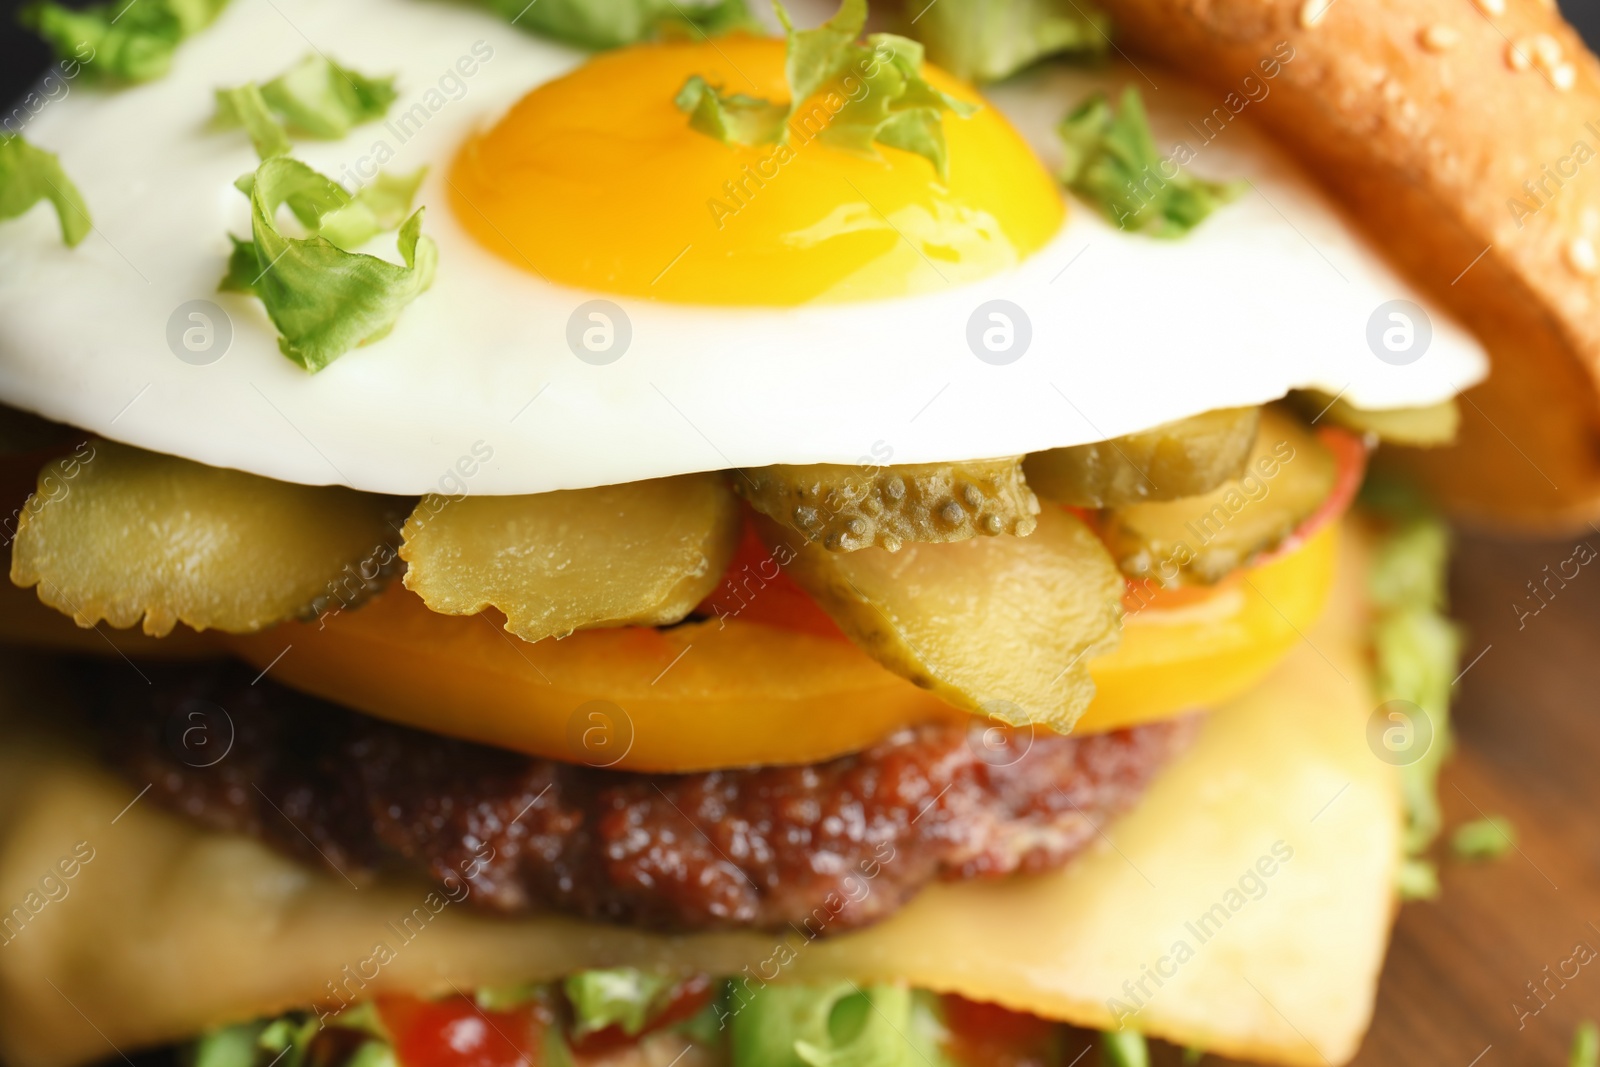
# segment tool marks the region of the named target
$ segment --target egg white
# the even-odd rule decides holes
[[[285,480],[393,492],[529,493],[776,462],[920,462],[998,456],[1099,440],[1214,408],[1271,401],[1292,388],[1316,387],[1372,409],[1436,403],[1483,378],[1488,364],[1477,342],[1409,287],[1270,143],[1241,120],[1199,151],[1193,169],[1211,177],[1248,177],[1256,188],[1177,242],[1123,234],[1078,202],[1050,246],[1009,274],[948,292],[879,302],[769,310],[678,306],[557,287],[490,254],[452,218],[446,172],[457,147],[530,89],[585,59],[473,8],[438,0],[236,0],[214,26],[183,45],[167,78],[111,94],[72,83],[24,129],[31,142],[57,153],[89,203],[97,230],[77,249],[64,248],[46,207],[0,227],[0,400],[131,444]],[[391,121],[421,103],[428,119],[405,139],[385,123],[360,127],[341,143],[298,142],[295,154],[334,178],[356,176],[387,148],[389,171],[432,168],[418,198],[441,257],[435,286],[405,310],[392,334],[311,376],[278,353],[275,331],[255,299],[215,292],[233,234],[248,235],[247,203],[231,183],[257,163],[243,134],[209,130],[213,88],[273,77],[313,48],[364,73],[400,75]],[[989,94],[1054,169],[1056,120],[1091,88],[1141,85],[1161,145],[1198,140],[1184,123],[1223,102],[1143,63],[1096,72],[1042,69]],[[1396,297],[1428,307],[1434,334],[1426,355],[1405,367],[1378,360],[1366,342],[1369,315]],[[623,306],[632,324],[632,343],[617,362],[597,366],[576,358],[565,337],[575,307],[599,296]],[[166,338],[173,310],[193,299],[213,300],[231,319],[232,345],[220,361],[197,367],[174,357]],[[1032,324],[1030,349],[1007,366],[982,362],[967,345],[968,317],[991,298],[1019,304]],[[457,63],[493,51],[465,78]],[[393,257],[392,235],[371,250]]]

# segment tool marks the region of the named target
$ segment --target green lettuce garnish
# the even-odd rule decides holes
[[[210,1032],[194,1042],[188,1061],[195,1067],[306,1067],[314,1039],[325,1027],[354,1032],[364,1037],[353,1053],[340,1061],[340,1067],[399,1067],[390,1036],[374,1004],[368,1002],[322,1018],[304,1013],[293,1013],[277,1018],[232,1026]]]
[[[1048,56],[1068,54],[1102,57],[1110,47],[1110,19],[1085,0],[946,0],[927,4],[925,0],[909,6],[920,12],[908,30],[926,45],[931,61],[962,78],[983,82],[998,81]]]
[[[40,0],[21,9],[20,21],[48,40],[60,60],[81,62],[86,75],[106,81],[136,83],[160,78],[169,70],[174,51],[183,40],[209,25],[226,5],[227,0],[117,0],[74,10],[52,0]]]
[[[676,986],[676,980],[664,974],[627,967],[583,971],[568,977],[563,983],[563,989],[575,1012],[575,1036],[582,1036],[617,1025],[628,1035],[637,1035],[665,1007]]]
[[[262,158],[289,152],[288,130],[313,138],[334,140],[344,137],[353,127],[382,118],[397,97],[393,77],[370,78],[313,52],[281,75],[260,86],[253,84],[217,91],[217,122],[223,126],[244,125]]]
[[[1450,840],[1452,854],[1461,859],[1475,861],[1500,858],[1515,848],[1516,834],[1513,824],[1504,816],[1492,816],[1468,822],[1457,827]]]
[[[584,48],[609,49],[669,36],[711,36],[755,26],[744,0],[536,0],[483,0],[485,5],[523,30]]]
[[[1374,655],[1376,695],[1380,701],[1405,700],[1422,709],[1432,727],[1433,743],[1421,758],[1399,768],[1407,819],[1405,844],[1408,855],[1417,856],[1428,848],[1441,830],[1442,816],[1437,797],[1437,776],[1451,748],[1450,699],[1462,645],[1462,630],[1446,616],[1446,586],[1450,536],[1447,525],[1410,486],[1374,473],[1362,488],[1361,502],[1389,522],[1389,528],[1376,546],[1366,582],[1375,617],[1370,631]]]
[[[377,181],[353,196],[336,183],[299,161],[276,155],[237,184],[251,199],[252,241],[237,240],[221,290],[253,293],[260,298],[280,334],[280,351],[306,369],[317,372],[354,347],[379,340],[390,332],[403,308],[433,284],[438,248],[421,233],[422,209],[404,217],[422,174]],[[405,265],[348,250],[399,224],[398,248]],[[275,223],[278,207],[286,205],[311,234],[302,239],[282,234]]]
[[[1142,1034],[1134,1030],[1124,1030],[1102,1032],[1100,1040],[1100,1058],[1104,1067],[1149,1067],[1150,1060],[1147,1042]]]
[[[920,75],[925,53],[921,44],[906,37],[879,32],[859,41],[867,16],[867,0],[843,0],[833,19],[812,30],[796,31],[781,3],[775,7],[787,35],[786,73],[791,95],[788,106],[741,94],[726,95],[699,76],[691,76],[675,99],[678,107],[689,114],[692,128],[730,144],[788,144],[797,131],[845,149],[871,154],[875,143],[905,150],[927,158],[942,179],[948,170],[943,121],[945,111],[967,118],[978,108],[934,88]],[[820,102],[812,100],[825,89],[831,90]]]
[[[731,1067],[953,1067],[943,1048],[944,1031],[935,998],[894,984],[862,987],[848,981],[822,986],[775,984],[754,990],[734,988],[729,1003],[737,1009],[731,1020]]]
[[[62,169],[55,154],[36,148],[17,136],[0,138],[0,221],[19,217],[43,200],[51,203],[57,214],[63,241],[69,246],[77,246],[93,227],[81,194]]]
[[[1114,113],[1105,92],[1094,92],[1060,122],[1058,129],[1065,151],[1061,180],[1121,228],[1169,239],[1183,236],[1206,219],[1214,210],[1239,196],[1247,186],[1244,182],[1213,182],[1190,175],[1174,161],[1160,156],[1149,128],[1148,119],[1138,90],[1131,86],[1124,92],[1119,113]]]

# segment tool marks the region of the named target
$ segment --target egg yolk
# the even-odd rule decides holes
[[[693,129],[673,100],[689,76],[698,74],[725,91],[787,102],[784,41],[740,35],[717,40],[640,46],[609,52],[527,94],[498,124],[468,141],[453,164],[450,180],[454,212],[475,237],[504,258],[553,282],[610,293],[696,304],[779,305],[892,297],[941,289],[1001,272],[1042,247],[1059,228],[1066,210],[1055,182],[1020,135],[990,106],[967,118],[944,112],[949,174],[942,181],[927,158],[877,144],[875,155],[833,147],[815,136],[846,97],[846,83],[820,93],[791,118],[787,144],[731,145]],[[924,78],[954,97],[981,104],[973,89],[931,67]]]

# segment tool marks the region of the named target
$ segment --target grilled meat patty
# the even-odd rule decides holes
[[[470,887],[469,900],[481,910],[509,914],[549,908],[587,918],[665,930],[803,928],[809,937],[838,933],[887,917],[929,881],[992,877],[1057,868],[1090,844],[1109,820],[1132,806],[1159,769],[1194,734],[1192,718],[1079,737],[1001,730],[978,720],[907,728],[863,752],[812,765],[675,774],[639,774],[532,757],[387,723],[255,677],[253,670],[231,663],[143,665],[148,685],[122,664],[88,668],[88,702],[111,763],[162,805],[217,830],[248,834],[284,852],[358,880],[396,869]]]

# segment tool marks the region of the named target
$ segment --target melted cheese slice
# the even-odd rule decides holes
[[[205,1027],[323,1001],[390,991],[442,994],[616,964],[665,965],[764,980],[901,980],[1099,1028],[1112,1027],[1123,1008],[1138,1010],[1126,1022],[1148,1033],[1220,1053],[1286,1064],[1335,1065],[1351,1058],[1367,1025],[1392,913],[1402,820],[1397,781],[1363,741],[1370,707],[1357,605],[1347,596],[1259,690],[1211,715],[1192,749],[1163,774],[1138,808],[1108,830],[1104,846],[1049,876],[934,886],[887,922],[851,935],[819,940],[750,933],[668,937],[544,916],[506,922],[472,914],[438,885],[355,885],[296,866],[247,839],[204,833],[142,801],[125,810],[138,791],[65,754],[11,746],[0,757],[0,908],[43,904],[0,950],[0,1057],[15,1067],[61,1067],[195,1034]],[[60,900],[43,903],[39,882],[77,847],[94,849]],[[13,711],[47,715],[50,698],[19,699],[11,686]],[[1344,590],[1356,587],[1346,559]]]

